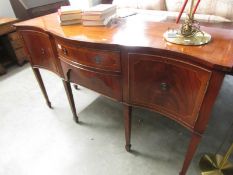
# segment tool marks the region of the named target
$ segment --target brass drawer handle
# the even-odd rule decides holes
[[[95,56],[93,59],[96,64],[100,64],[102,62],[103,58],[100,56]]]
[[[163,91],[167,91],[169,89],[169,85],[168,84],[163,82],[163,83],[160,84],[160,89]]]
[[[64,55],[68,55],[68,52],[66,48],[62,48],[62,51]]]
[[[45,55],[45,49],[43,48],[41,48],[41,54],[44,55]]]

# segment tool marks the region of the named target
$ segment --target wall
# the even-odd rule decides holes
[[[80,6],[80,7],[85,9],[86,8],[90,6],[96,5],[102,2],[100,1],[102,0],[69,0],[70,4],[73,5]]]
[[[15,15],[12,8],[9,0],[0,0],[0,17],[15,17]]]

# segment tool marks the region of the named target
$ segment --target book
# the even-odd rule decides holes
[[[69,14],[78,13],[82,13],[82,11],[79,7],[73,6],[61,6],[60,11],[61,15]]]
[[[90,14],[94,15],[92,14],[99,15],[103,14],[113,11],[111,10],[116,10],[116,5],[110,4],[101,4],[94,6],[90,8],[89,9],[84,11],[83,14],[84,15],[89,15],[87,14],[92,15]]]
[[[110,16],[102,20],[83,20],[82,23],[84,26],[106,26],[115,16],[116,15],[111,15],[113,16]]]
[[[69,20],[67,21],[72,20],[77,20],[77,19],[81,20],[82,18],[82,14],[81,13],[75,14],[77,13],[74,13],[70,14],[60,15],[60,16],[61,21],[65,21]]]
[[[77,19],[75,20],[71,20],[61,21],[60,19],[60,25],[65,26],[69,25],[78,24],[82,23],[82,20],[81,19]]]
[[[117,9],[113,10],[107,13],[94,15],[95,14],[83,14],[82,17],[83,20],[99,20],[97,21],[102,20],[103,20],[108,17],[113,15],[116,14],[116,10]]]

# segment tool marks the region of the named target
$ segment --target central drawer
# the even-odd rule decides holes
[[[102,50],[95,49],[83,47],[81,47],[75,44],[68,44],[62,41],[58,40],[56,40],[56,44],[59,56],[59,57],[67,59],[71,61],[80,65],[97,69],[101,69],[107,71],[119,72],[121,71],[120,60],[120,52],[116,51]]]
[[[97,71],[93,71],[73,65],[62,60],[61,61],[61,65],[66,79],[71,82],[76,83],[85,87],[93,90],[107,96],[115,99],[119,101],[122,101],[122,89],[120,75],[118,75],[103,73]]]

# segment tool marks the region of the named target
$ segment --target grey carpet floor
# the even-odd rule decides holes
[[[121,104],[106,98],[94,92],[82,87],[78,91],[73,89],[76,106],[80,118],[81,124],[76,124],[72,119],[72,115],[61,80],[54,74],[47,71],[41,71],[54,110],[49,109],[46,105],[37,83],[29,65],[21,67],[12,67],[6,75],[0,77],[0,175],[116,175],[178,175],[181,168],[190,137],[190,133],[184,128],[178,124],[156,113],[146,110],[138,108],[133,108],[132,135],[132,153],[127,153],[124,149],[124,132],[122,110]],[[198,164],[200,158],[204,153],[209,152],[215,153],[218,149],[225,136],[228,129],[233,122],[233,78],[227,75],[213,109],[211,119],[207,130],[203,137],[187,175],[195,175],[200,174]],[[219,153],[224,153],[233,138],[228,138]]]

